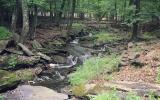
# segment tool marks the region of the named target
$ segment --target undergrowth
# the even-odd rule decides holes
[[[72,29],[77,30],[79,30],[80,32],[80,30],[85,28],[86,27],[85,24],[77,23],[73,23],[72,28]]]
[[[4,27],[0,26],[0,40],[4,40],[10,38],[11,34],[12,33],[8,31],[10,30],[8,30]]]
[[[76,71],[69,76],[71,84],[74,85],[84,84],[88,82],[88,81],[92,79],[96,76],[104,71],[108,71],[111,72],[117,70],[118,68],[119,60],[120,62],[119,56],[118,56],[114,54],[101,58],[99,57],[94,57],[87,60],[86,61],[83,65],[78,67],[77,70],[78,71]]]
[[[110,91],[112,92],[108,92],[101,94],[98,95],[94,98],[90,100],[119,100],[121,99],[117,96],[116,91]]]
[[[91,99],[92,100],[123,100],[119,97],[118,96],[117,94],[119,93],[115,90],[113,91],[105,92],[105,93],[97,95],[95,98]],[[133,93],[128,93],[126,97],[125,96],[124,100],[142,100],[141,97],[140,97]]]
[[[99,32],[93,36],[97,38],[96,42],[101,42],[105,43],[106,42],[110,42],[115,41],[123,39],[122,38],[116,34],[110,33],[104,31],[100,32]]]

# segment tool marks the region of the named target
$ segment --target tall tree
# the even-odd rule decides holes
[[[134,0],[133,3],[135,6],[135,16],[134,14],[135,18],[135,22],[133,22],[133,33],[131,39],[135,40],[136,38],[137,40],[138,34],[138,30],[139,22],[138,18],[140,10],[140,0]]]
[[[68,28],[68,34],[70,32],[72,27],[74,16],[76,4],[76,0],[72,0],[72,1],[71,14],[69,19]]]
[[[22,7],[22,13],[23,25],[21,34],[20,41],[21,43],[25,42],[27,34],[29,31],[29,22],[28,11],[27,0],[23,0],[21,1]]]

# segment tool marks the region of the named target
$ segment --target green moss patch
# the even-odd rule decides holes
[[[3,70],[0,70],[0,83],[1,87],[3,85],[11,84],[17,81],[22,80],[26,81],[27,80],[31,80],[33,77],[33,71],[29,69],[25,69],[27,70],[20,70],[15,72],[11,72]]]
[[[8,31],[10,30],[8,30],[4,27],[0,26],[0,40],[5,40],[11,37],[11,32]]]

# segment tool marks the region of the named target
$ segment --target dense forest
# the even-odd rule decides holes
[[[160,0],[0,0],[0,100],[79,100],[160,100],[160,50]]]

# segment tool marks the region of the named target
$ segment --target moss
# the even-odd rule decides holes
[[[23,81],[28,80],[32,80],[34,76],[34,74],[32,70],[33,69],[26,69],[17,71],[16,72],[17,77],[21,80],[25,80]]]
[[[8,31],[10,30],[8,30],[4,27],[0,26],[0,40],[5,40],[11,37],[11,32]]]
[[[24,81],[33,79],[33,75],[34,77],[33,72],[33,71],[29,69],[25,70],[20,70],[15,72],[11,72],[2,70],[0,70],[0,85],[4,85],[14,83],[15,81],[24,80]]]
[[[20,80],[16,77],[18,76],[14,73],[2,70],[0,70],[0,83],[1,85],[10,84],[10,83]]]
[[[76,96],[80,96],[78,97],[84,96],[88,93],[87,92],[85,88],[85,85],[83,84],[79,84],[81,85],[73,86],[72,89],[72,93]]]

